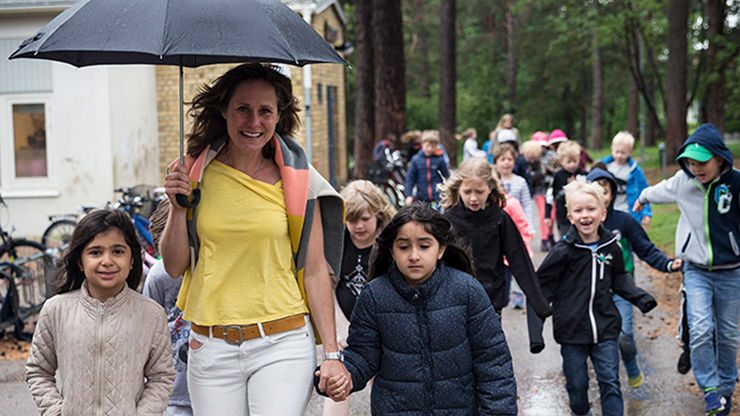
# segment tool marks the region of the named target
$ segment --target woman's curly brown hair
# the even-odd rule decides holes
[[[297,98],[293,96],[291,80],[279,72],[275,66],[252,63],[247,63],[233,68],[215,80],[212,85],[203,85],[193,100],[188,115],[194,118],[193,126],[187,140],[187,154],[194,157],[207,147],[210,142],[227,133],[226,122],[222,115],[222,111],[226,109],[233,94],[239,84],[248,80],[263,80],[275,87],[279,117],[275,130],[277,134],[290,136],[294,134],[299,124],[298,114],[299,110]],[[263,149],[263,156],[271,158],[275,150],[266,145]]]

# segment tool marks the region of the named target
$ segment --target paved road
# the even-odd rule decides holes
[[[635,313],[635,333],[640,354],[639,359],[647,378],[642,388],[633,390],[627,387],[625,370],[620,369],[625,403],[625,414],[658,416],[699,415],[703,413],[701,396],[694,384],[692,374],[680,375],[674,369],[680,350],[673,336],[674,328],[665,329],[665,320],[668,312],[660,306],[647,315]],[[533,355],[529,353],[525,316],[522,311],[506,308],[503,313],[504,328],[512,355],[518,386],[520,415],[535,416],[568,416],[567,397],[561,372],[561,359],[558,346],[553,339],[549,319],[545,328],[546,348],[541,354]],[[23,381],[23,362],[0,362],[0,416],[38,415]],[[351,415],[369,415],[369,389],[352,395]],[[321,415],[322,398],[315,395],[311,399],[306,414],[312,416]],[[601,414],[598,404],[598,389],[592,372],[590,395],[591,403],[596,405],[592,412],[597,416]],[[653,287],[648,277],[639,269],[637,282],[649,292]],[[538,264],[543,255],[537,252],[535,260]]]

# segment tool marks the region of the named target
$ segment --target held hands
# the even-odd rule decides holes
[[[680,258],[675,258],[677,259],[674,259],[672,264],[671,265],[671,270],[675,272],[676,271],[681,271],[682,261]]]
[[[164,186],[166,194],[171,203],[171,207],[175,208],[184,209],[176,202],[176,195],[181,194],[186,196],[190,195],[192,190],[190,181],[185,166],[177,164],[165,177]]]
[[[337,360],[324,360],[321,364],[320,368],[315,374],[319,379],[318,389],[322,392],[326,393],[330,398],[336,402],[345,400],[349,395],[352,389],[352,382],[350,373],[348,372],[343,363]]]

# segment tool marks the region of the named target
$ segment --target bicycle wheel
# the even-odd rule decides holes
[[[19,267],[14,272],[18,295],[18,308],[25,314],[38,312],[47,298],[53,295],[54,289],[52,282],[54,270],[54,260],[45,252],[46,248],[41,243],[23,239],[11,239],[8,244],[0,246],[0,262],[9,262]],[[7,290],[7,288],[0,288],[0,290]]]
[[[65,250],[71,240],[72,234],[76,225],[76,221],[71,219],[61,219],[53,222],[47,227],[42,236],[42,244],[48,248],[59,248],[61,252]]]
[[[401,202],[399,199],[394,187],[390,183],[385,182],[385,183],[380,184],[381,191],[387,199],[390,204],[395,207],[398,208]]]

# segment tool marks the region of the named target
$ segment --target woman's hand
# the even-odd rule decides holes
[[[319,382],[318,386],[319,390],[326,393],[330,398],[336,402],[345,400],[349,395],[352,389],[352,382],[350,373],[346,369],[343,363],[337,360],[324,360],[321,364],[320,370],[315,373],[319,378]]]
[[[185,209],[178,204],[176,200],[176,195],[181,194],[187,196],[191,195],[192,189],[191,183],[186,169],[184,165],[178,164],[165,176],[164,186],[166,195],[170,201],[172,208],[176,208]]]

